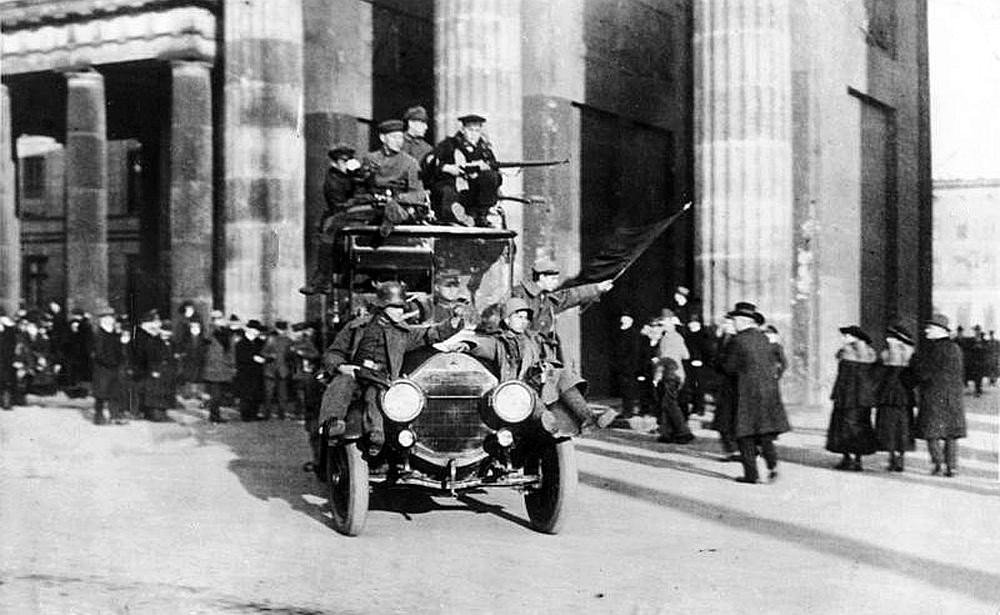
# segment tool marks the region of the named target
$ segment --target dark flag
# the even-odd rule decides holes
[[[646,225],[617,227],[606,240],[601,250],[584,264],[578,275],[565,281],[561,287],[565,288],[617,278],[625,272],[675,220],[692,206],[689,201],[676,213],[655,223]]]

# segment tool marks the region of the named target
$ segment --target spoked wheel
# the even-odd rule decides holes
[[[571,439],[544,445],[534,458],[528,460],[525,471],[540,474],[540,483],[536,489],[525,493],[525,504],[531,527],[539,532],[555,534],[561,530],[565,522],[567,511],[575,495],[578,479],[574,445]]]
[[[334,529],[340,533],[349,536],[357,536],[363,530],[369,505],[369,477],[368,466],[355,442],[348,442],[343,444],[329,447],[327,451],[327,460],[330,508],[331,508]]]

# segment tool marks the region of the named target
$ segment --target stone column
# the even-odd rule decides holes
[[[715,317],[740,300],[752,301],[783,332],[788,331],[791,320],[793,258],[790,30],[790,0],[744,0],[740,2],[694,1],[695,183],[698,236],[697,260],[706,313]]]
[[[65,162],[66,184],[66,260],[67,304],[92,311],[107,299],[108,281],[107,207],[107,145],[104,79],[101,74],[91,69],[67,72],[67,125]]]
[[[19,221],[16,214],[15,169],[11,155],[12,146],[10,102],[7,86],[0,85],[0,304],[9,314],[13,314],[19,307],[21,292],[21,253]]]
[[[486,130],[499,160],[517,160],[522,158],[522,121],[521,0],[437,0],[435,6],[436,134],[443,138],[459,129],[457,117],[469,113],[479,113],[487,118]],[[521,206],[504,201],[509,226],[520,232],[523,227]],[[502,193],[521,196],[522,190],[520,174],[506,173]]]
[[[360,155],[368,149],[368,126],[360,122],[358,118],[370,118],[373,113],[372,88],[372,43],[373,37],[372,4],[358,0],[304,0],[303,9],[305,46],[310,52],[304,56],[305,146],[305,242],[307,269],[311,270],[315,263],[313,233],[325,208],[323,184],[330,163],[327,153],[333,144],[346,143],[355,146]],[[310,317],[319,316],[320,302],[317,296],[309,301]]]
[[[570,165],[523,170],[523,186],[525,194],[545,197],[545,205],[524,208],[522,236],[519,245],[525,267],[524,275],[530,275],[530,265],[539,257],[555,258],[567,275],[574,275],[581,267],[580,250],[581,196],[580,190],[581,156],[580,112],[572,102],[584,100],[585,79],[583,26],[584,10],[578,0],[522,0],[523,116],[523,146],[525,159],[570,159]],[[556,326],[563,343],[564,359],[576,370],[580,371],[581,331],[579,310],[571,310],[560,315]]]
[[[304,312],[304,297],[297,292],[305,277],[304,246],[304,180],[305,142],[302,135],[303,116],[303,31],[302,4],[297,0],[269,0],[265,2],[225,1],[224,169],[223,167],[225,236],[224,291],[225,309],[246,318],[300,319]]]
[[[186,300],[193,301],[199,313],[205,316],[212,307],[213,193],[213,146],[211,64],[203,61],[171,61],[172,78],[170,139],[170,203],[169,210],[171,313],[175,313],[179,305]]]

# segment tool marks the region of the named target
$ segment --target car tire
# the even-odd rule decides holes
[[[329,494],[329,501],[334,529],[341,534],[348,536],[358,536],[364,528],[369,502],[369,475],[368,466],[355,442],[348,442],[343,444],[329,447],[327,451],[327,459]]]
[[[532,528],[542,533],[557,534],[565,524],[568,510],[575,497],[578,479],[574,443],[568,439],[544,445],[535,457],[526,464],[526,470],[533,473],[537,471],[540,475],[541,482],[536,489],[526,492],[524,497],[526,510]]]

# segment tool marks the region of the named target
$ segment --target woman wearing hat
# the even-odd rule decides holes
[[[878,441],[871,422],[871,410],[875,403],[875,387],[874,372],[876,354],[871,345],[871,338],[859,327],[854,325],[840,328],[844,344],[837,353],[838,363],[838,372],[831,396],[834,405],[827,436],[826,450],[842,454],[842,459],[834,468],[840,470],[862,471],[862,455],[874,454],[878,449]]]
[[[904,452],[914,450],[914,443],[911,431],[915,401],[913,387],[908,384],[907,369],[914,350],[914,341],[907,331],[901,327],[892,326],[887,329],[886,336],[887,347],[881,354],[881,368],[876,393],[876,432],[881,450],[889,451],[889,471],[903,472],[904,468]]]
[[[916,435],[926,440],[933,465],[932,474],[940,474],[942,464],[946,465],[945,476],[953,476],[957,466],[957,439],[967,436],[963,402],[965,384],[962,352],[957,343],[950,339],[950,329],[947,317],[936,313],[926,324],[924,331],[926,339],[911,360],[911,369],[918,388],[918,412],[916,424]]]

